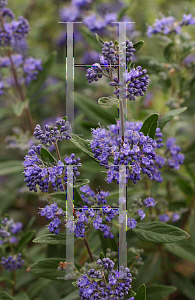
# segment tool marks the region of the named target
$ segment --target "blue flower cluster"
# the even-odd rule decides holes
[[[180,168],[180,164],[184,164],[183,163],[185,157],[181,152],[180,154],[181,148],[179,146],[175,145],[176,139],[174,138],[168,138],[166,143],[167,149],[167,153],[169,158],[168,158],[167,162],[169,167],[171,167],[177,170]]]
[[[164,223],[168,222],[169,220],[170,222],[170,216],[172,220],[172,222],[177,222],[180,218],[180,214],[176,213],[172,213],[168,214],[169,213],[165,213],[160,215],[159,216],[159,221],[163,222]]]
[[[147,34],[150,38],[152,35],[153,34],[157,34],[159,33],[167,35],[173,33],[179,34],[181,32],[182,26],[193,25],[195,25],[195,18],[192,17],[192,14],[183,14],[183,17],[181,21],[177,21],[173,16],[165,17],[164,16],[160,19],[157,19],[152,26],[148,26]]]
[[[44,126],[45,132],[42,130],[40,125],[38,123],[35,128],[34,135],[36,138],[38,140],[43,144],[47,146],[50,146],[58,141],[64,140],[68,140],[71,138],[71,134],[70,134],[72,130],[71,125],[68,121],[66,121],[63,119],[56,121],[55,126],[51,126],[47,125]]]
[[[108,126],[107,129],[102,127],[92,130],[93,139],[91,141],[91,148],[94,154],[94,157],[99,160],[101,166],[105,166],[107,170],[107,175],[106,179],[109,184],[116,180],[119,184],[119,165],[126,165],[126,180],[132,180],[135,184],[141,177],[141,173],[146,174],[150,179],[162,182],[162,178],[160,170],[164,165],[173,168],[178,169],[183,162],[184,158],[184,155],[180,153],[180,147],[175,145],[175,139],[168,139],[167,151],[164,152],[164,156],[157,155],[156,150],[163,147],[162,138],[162,134],[159,127],[157,128],[155,140],[143,135],[143,133],[138,131],[141,129],[142,123],[140,122],[135,123],[129,122],[125,122],[125,139],[123,144],[121,137],[118,133],[118,126],[115,124]]]
[[[17,237],[15,236],[22,230],[23,224],[20,222],[15,222],[11,219],[9,219],[6,217],[1,221],[0,230],[0,244],[13,243],[17,243],[18,241]]]
[[[96,193],[88,186],[90,185],[85,185],[81,187],[80,190],[82,192],[81,196],[82,200],[86,203],[85,204],[91,205],[90,206],[95,204],[96,202],[98,205],[98,206],[107,204],[106,196],[107,197],[109,196],[109,192],[108,191],[106,192],[102,190]],[[90,201],[89,198],[89,197],[91,197]]]
[[[124,97],[129,98],[129,100],[136,100],[136,97],[143,96],[146,91],[147,93],[147,89],[150,81],[149,76],[150,75],[146,75],[147,71],[146,69],[142,69],[141,65],[135,68],[137,69],[133,69],[128,72],[124,73],[123,75],[127,85],[127,89],[126,86],[121,88],[116,89],[117,90],[113,92],[118,96],[120,92],[121,94],[121,89],[124,94]],[[113,77],[114,81],[110,82],[111,87],[112,86],[117,86],[117,87],[121,85],[116,77]]]
[[[80,158],[75,158],[75,154],[72,153],[70,156],[65,156],[64,162],[60,161],[56,162],[53,166],[49,166],[40,159],[42,145],[34,146],[28,151],[28,155],[26,155],[23,163],[24,167],[25,181],[29,190],[37,192],[37,184],[40,190],[47,193],[49,190],[49,182],[55,192],[59,189],[64,192],[64,186],[66,183],[66,176],[67,178],[66,169],[66,165],[73,165],[73,172],[75,177],[80,175],[77,168],[81,166]]]
[[[5,270],[11,271],[15,271],[16,270],[21,269],[24,263],[24,260],[22,260],[21,255],[22,257],[21,253],[18,253],[17,257],[15,254],[14,256],[10,255],[8,258],[2,257],[1,262],[0,262],[3,266]]]
[[[26,83],[25,84],[27,85],[32,81],[37,79],[39,72],[43,69],[42,65],[42,61],[39,59],[35,59],[32,57],[26,58],[21,54],[12,54],[11,58],[16,69],[17,69],[19,75],[18,78],[20,84]],[[14,80],[12,76],[7,78],[1,78],[1,94],[3,94],[4,90],[16,85]],[[10,59],[10,57],[5,56],[0,58],[0,68],[11,68],[12,63]]]
[[[141,172],[145,173],[150,178],[152,178],[152,174],[155,157],[155,150],[157,146],[156,142],[147,136],[144,136],[142,132],[139,132],[136,128],[137,124],[126,122],[125,131],[126,132],[125,137],[124,143],[122,143],[122,139],[118,133],[118,129],[117,125],[112,125],[108,126],[108,129],[102,128],[92,129],[93,140],[91,142],[91,148],[94,154],[94,157],[99,160],[101,166],[105,166],[108,170],[106,179],[108,183],[110,183],[115,180],[119,183],[119,165],[127,165],[126,180],[132,180],[135,184],[140,178]],[[111,164],[110,162],[112,158],[113,162]]]
[[[21,40],[25,40],[26,37],[30,30],[30,27],[28,22],[25,18],[21,16],[16,20],[14,19],[14,15],[12,11],[10,9],[6,8],[7,2],[5,1],[4,0],[0,8],[1,12],[2,20],[1,24],[3,27],[3,29],[1,25],[0,33],[0,46],[10,46],[14,48],[18,48],[18,44],[20,44]],[[10,19],[10,22],[8,22],[8,19]]]
[[[60,230],[61,225],[62,227],[62,221],[61,223],[60,217],[64,217],[65,214],[64,213],[62,209],[63,208],[58,208],[58,205],[55,203],[54,203],[50,205],[46,205],[44,208],[40,208],[40,212],[39,212],[41,216],[45,216],[47,220],[52,220],[48,226],[49,231],[53,233],[58,234]]]
[[[135,215],[136,212],[142,221],[145,217],[146,216],[143,210],[137,207],[142,207],[143,205],[147,207],[155,206],[156,205],[156,201],[153,198],[149,197],[144,200],[143,199],[143,203],[141,202],[134,201],[133,207],[130,211],[131,218],[127,218],[127,227],[131,228],[129,229],[133,229],[137,226],[137,222],[134,215]],[[136,204],[137,202],[137,206]]]
[[[101,260],[100,258],[97,262],[97,270],[93,269],[88,271],[87,275],[83,275],[79,278],[77,282],[77,286],[79,289],[79,295],[81,300],[89,299],[93,300],[100,299],[111,299],[115,300],[124,299],[125,295],[127,295],[131,287],[132,278],[132,274],[128,268],[120,267],[119,272],[114,270],[115,263],[108,258],[104,258]]]
[[[101,67],[100,64],[96,63],[92,65],[90,69],[89,67],[87,70],[86,78],[87,78],[89,83],[92,83],[94,81],[98,81],[99,78],[103,78],[102,77],[103,72]]]

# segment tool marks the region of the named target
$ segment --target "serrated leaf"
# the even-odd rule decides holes
[[[143,47],[144,43],[144,42],[142,39],[141,41],[137,41],[139,42],[133,44],[133,48],[137,51],[138,51]]]
[[[155,138],[156,130],[158,124],[159,114],[155,113],[151,115],[144,121],[144,122],[140,130],[140,132],[142,132],[145,136],[149,135],[148,136],[153,139]]]
[[[36,80],[32,80],[30,84],[28,85],[27,94],[28,98],[31,98],[36,95],[37,92],[38,94],[39,89],[45,81],[49,74],[51,70],[53,64],[55,60],[56,54],[56,52],[54,52],[50,54],[46,61],[42,64],[43,68],[43,70],[39,72]]]
[[[187,260],[195,264],[195,247],[193,243],[189,240],[187,241],[181,241],[177,243],[174,243],[170,245],[165,245],[165,249],[175,255],[179,257]]]
[[[64,277],[66,273],[66,271],[60,271],[58,270],[58,266],[60,262],[64,261],[64,258],[47,258],[45,259],[39,260],[39,261],[35,263],[31,266],[30,271],[35,275],[39,277],[41,277],[54,280],[59,280],[58,278]]]
[[[22,161],[12,160],[8,160],[10,161],[1,162],[0,165],[0,176],[2,176],[16,173],[21,172],[24,168],[23,163],[22,165]]]
[[[25,108],[28,107],[28,101],[24,101],[26,102],[19,102],[15,103],[12,107],[14,113],[17,117],[21,116]]]
[[[108,106],[110,106],[118,104],[118,99],[114,97],[109,96],[107,97],[102,97],[98,99],[98,103],[101,105]]]
[[[95,33],[96,39],[100,46],[102,47],[104,44],[104,42],[101,38],[97,33]]]
[[[74,134],[72,134],[72,136],[70,140],[71,142],[87,155],[97,162],[99,162],[98,160],[94,158],[94,154],[92,152],[91,145],[90,147],[90,142],[89,140],[85,140]]]
[[[152,285],[148,287],[147,286],[146,297],[147,295],[147,300],[157,300],[166,299],[164,298],[177,290],[176,287],[172,286],[161,285],[155,284],[156,285]]]
[[[74,184],[74,188],[79,188],[90,183],[89,179],[77,179]]]
[[[24,247],[31,241],[36,231],[34,230],[30,230],[32,231],[29,231],[23,234],[20,240],[19,241],[18,246],[17,244],[16,251],[17,253],[21,252]]]
[[[67,244],[66,233],[58,233],[60,234],[55,235],[57,234],[48,234],[41,236],[37,237],[32,241],[35,243],[45,244],[56,245],[65,245]]]
[[[53,156],[46,148],[42,147],[41,150],[41,159],[44,163],[53,165],[54,164],[56,163],[56,160]]]
[[[190,237],[188,233],[179,228],[178,227],[159,222],[142,222],[144,223],[139,223],[135,229],[133,229],[133,230],[138,237],[139,238],[144,241],[148,242],[161,243],[174,243],[174,242],[189,238]]]
[[[139,288],[135,297],[135,300],[146,300],[146,288],[145,284],[142,284]]]
[[[176,116],[180,114],[186,110],[188,108],[186,107],[182,107],[182,108],[171,110],[160,119],[159,123],[159,127],[162,129],[166,124],[167,123],[170,121]]]
[[[15,300],[17,299],[13,297],[6,292],[0,292],[0,299],[3,300]]]

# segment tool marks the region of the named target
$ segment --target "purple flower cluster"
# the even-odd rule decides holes
[[[122,46],[121,44],[122,49],[119,49],[119,46],[114,44],[113,41],[107,42],[104,43],[102,47],[102,52],[100,58],[100,62],[101,62],[106,65],[110,66],[111,65],[118,65],[119,63],[119,57],[120,55],[122,56],[122,53],[126,53],[126,62],[132,61],[131,60],[136,50],[133,48],[133,44],[134,43],[130,42],[127,38],[126,43],[122,43]],[[122,50],[122,52],[121,54],[119,52],[119,50]],[[124,61],[123,63],[125,63]]]
[[[5,270],[14,271],[22,268],[23,264],[24,264],[24,260],[21,259],[21,253],[17,253],[19,254],[16,256],[12,256],[11,254],[8,258],[2,257],[2,258],[0,263],[2,264]]]
[[[180,218],[180,214],[179,214],[175,212],[176,213],[169,213],[171,214],[166,213],[159,215],[159,221],[165,223],[169,221],[170,221],[170,215],[172,219],[172,222],[177,222]]]
[[[155,150],[157,146],[156,142],[147,136],[144,136],[142,132],[139,132],[136,128],[137,124],[126,122],[125,127],[125,139],[123,144],[122,139],[118,133],[118,129],[117,125],[110,125],[108,129],[102,128],[92,129],[93,140],[91,142],[91,148],[94,154],[94,157],[99,160],[101,166],[105,166],[108,170],[106,179],[108,183],[110,183],[115,180],[119,183],[119,165],[127,165],[126,176],[126,181],[131,180],[135,183],[140,180],[140,176],[142,172],[152,179],[153,166],[155,161]]]
[[[47,146],[50,146],[58,141],[64,140],[68,140],[71,138],[71,134],[70,134],[72,130],[71,125],[68,121],[66,121],[63,119],[56,121],[55,126],[51,126],[47,125],[44,126],[45,132],[42,130],[40,125],[38,123],[35,128],[34,135],[36,138],[38,140],[43,144]]]
[[[162,182],[161,170],[164,165],[172,168],[179,169],[179,166],[183,163],[184,155],[180,153],[180,147],[175,145],[175,139],[171,138],[167,140],[167,151],[164,152],[164,156],[160,156],[156,152],[158,148],[162,148],[164,145],[162,142],[162,134],[159,127],[156,131],[155,140],[143,135],[140,131],[142,124],[141,122],[134,123],[130,122],[125,122],[125,139],[123,144],[121,137],[118,133],[118,126],[115,124],[108,126],[107,129],[102,127],[92,130],[93,139],[91,141],[91,148],[94,154],[94,157],[99,160],[101,166],[105,166],[107,170],[107,175],[106,179],[108,183],[110,183],[116,180],[119,184],[119,165],[126,165],[126,181],[131,180],[135,183],[140,179],[141,173],[146,174],[150,179]]]
[[[43,70],[42,65],[42,61],[40,59],[36,59],[32,57],[28,57],[30,58],[25,59],[23,67],[23,70],[25,74],[25,84],[28,85],[32,80],[36,80],[39,73],[39,71],[41,71]]]
[[[74,177],[79,176],[78,167],[81,167],[80,158],[75,158],[75,154],[72,153],[70,156],[66,156],[63,163],[62,161],[55,162],[53,166],[49,166],[48,164],[43,162],[40,156],[41,152],[42,145],[34,146],[28,151],[28,155],[26,155],[23,163],[24,167],[25,181],[29,190],[37,192],[37,184],[42,192],[49,192],[49,182],[55,192],[59,189],[64,192],[64,184],[66,184],[67,173],[66,170],[66,165],[74,165],[73,168]]]
[[[40,208],[40,212],[39,212],[41,216],[45,216],[47,220],[52,220],[48,226],[49,231],[53,233],[58,234],[62,225],[62,223],[59,217],[63,217],[65,215],[62,209],[63,208],[58,208],[58,205],[55,203],[54,203],[50,205],[46,205],[44,208]]]
[[[179,146],[175,145],[176,139],[174,138],[168,138],[166,143],[167,149],[168,158],[167,161],[168,166],[177,170],[179,169],[181,164],[183,164],[183,162],[185,157],[181,152],[180,154],[181,148]]]
[[[136,97],[143,96],[146,91],[147,93],[147,89],[150,81],[149,76],[150,75],[146,75],[147,71],[146,69],[143,69],[143,71],[141,66],[139,66],[134,69],[130,70],[130,72],[126,72],[124,75],[124,79],[127,85],[127,88],[123,86],[115,91],[114,90],[114,94],[119,95],[120,92],[121,94],[121,90],[122,88],[122,93],[124,93],[124,97],[129,98],[129,100],[136,100]],[[115,77],[113,82],[110,82],[110,85],[113,86],[120,86],[119,80]]]
[[[17,222],[15,223],[12,219],[8,219],[6,216],[1,222],[0,229],[0,244],[11,243],[17,243],[18,241],[17,237],[16,236],[22,229],[23,226],[21,222]]]
[[[82,192],[81,197],[83,201],[87,204],[91,206],[93,203],[93,206],[96,202],[98,205],[98,206],[107,204],[106,196],[107,197],[109,196],[109,192],[108,191],[106,192],[102,190],[96,193],[88,186],[90,185],[85,185],[81,187],[80,190]],[[89,197],[91,198],[90,200],[88,199]]]
[[[173,16],[165,17],[164,16],[160,19],[157,19],[152,26],[148,26],[147,34],[150,38],[152,35],[153,34],[157,34],[159,33],[167,35],[171,33],[175,33],[178,34],[181,32],[182,26],[193,25],[195,25],[195,18],[192,17],[192,14],[183,14],[183,17],[181,21],[177,21]]]
[[[100,259],[96,262],[99,267],[97,271],[93,269],[89,270],[87,275],[83,275],[79,278],[77,282],[77,286],[79,289],[79,295],[81,300],[90,299],[96,300],[97,299],[111,299],[115,300],[124,299],[125,295],[127,295],[131,287],[132,278],[132,274],[128,268],[120,267],[119,272],[114,270],[115,263],[108,258],[103,258],[102,260]]]
[[[91,68],[88,68],[87,71],[86,77],[89,83],[92,83],[94,81],[98,81],[99,78],[102,78],[102,70],[100,64],[96,63],[92,65]]]
[[[3,29],[1,26],[0,33],[0,46],[10,46],[14,48],[18,48],[18,42],[20,45],[21,41],[21,40],[25,40],[26,37],[30,30],[30,27],[28,22],[25,18],[21,16],[16,20],[14,19],[14,15],[12,11],[9,9],[4,7],[7,5],[7,1],[3,1],[0,7],[1,10],[1,14],[3,18],[2,25],[3,23]],[[9,23],[7,18],[11,19]]]

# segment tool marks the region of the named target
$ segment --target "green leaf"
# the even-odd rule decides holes
[[[165,47],[164,52],[164,56],[167,60],[168,62],[172,60],[171,59],[173,53],[173,49],[172,49],[174,45],[172,42],[170,43]]]
[[[98,99],[98,102],[100,105],[109,106],[113,105],[118,104],[118,99],[114,97],[110,96],[106,97],[102,97]]]
[[[15,300],[17,299],[13,297],[6,292],[0,292],[0,299],[3,300]]]
[[[174,243],[170,245],[165,245],[165,249],[175,255],[182,258],[187,260],[195,264],[195,247],[193,243],[189,240],[187,241],[181,241],[177,243]]]
[[[31,241],[36,231],[35,230],[31,230],[27,232],[22,235],[21,239],[20,239],[18,244],[16,248],[16,252],[18,253],[22,251],[25,246]]]
[[[155,138],[156,130],[158,122],[159,114],[155,113],[151,115],[144,121],[144,122],[140,130],[140,132],[142,132],[145,136],[149,135],[148,136],[153,139]]]
[[[3,281],[8,282],[11,284],[14,284],[14,281],[9,278],[3,276],[1,277],[0,278],[0,282],[5,282]]]
[[[81,205],[85,205],[82,198],[81,199],[80,193],[78,189],[74,189],[74,203],[75,207],[79,207]]]
[[[74,188],[79,188],[90,183],[89,179],[77,179],[74,184]]]
[[[192,195],[193,197],[194,191],[188,180],[180,177],[180,178],[177,179],[177,182],[180,189],[185,195],[190,197],[191,199]]]
[[[98,160],[94,158],[94,154],[93,153],[90,145],[90,141],[89,140],[85,140],[74,134],[72,134],[72,136],[70,140],[71,142],[87,155],[97,162],[99,162]]]
[[[97,33],[95,33],[96,39],[100,46],[102,47],[104,44],[104,42],[101,38]]]
[[[136,293],[132,290],[129,290],[128,295],[126,295],[124,296],[124,300],[127,300],[132,297],[135,297]]]
[[[99,259],[103,260],[102,259],[106,257],[104,256],[103,252],[100,252],[99,257]]]
[[[101,48],[99,42],[97,40],[95,35],[91,33],[91,31],[85,26],[81,26],[80,25],[79,30],[84,38],[84,40],[88,43],[91,48],[99,52],[101,52]]]
[[[37,92],[38,94],[39,89],[45,81],[49,74],[56,57],[56,52],[52,52],[47,59],[42,65],[43,66],[43,70],[39,72],[39,73],[36,80],[30,81],[32,82],[28,85],[27,94],[28,98],[30,98],[36,94]]]
[[[140,254],[135,251],[131,249],[132,250],[128,250],[127,261],[127,265],[129,266],[133,264],[137,259],[139,256],[140,258]]]
[[[121,21],[122,17],[126,14],[130,7],[128,6],[124,6],[126,7],[123,7],[120,11],[118,15],[118,19],[117,17],[118,21]]]
[[[39,277],[41,277],[54,280],[59,280],[58,278],[64,277],[66,273],[66,271],[60,271],[58,270],[58,266],[60,262],[64,261],[64,258],[45,258],[47,259],[42,259],[32,265],[30,271],[35,275]]]
[[[133,45],[133,49],[134,47],[136,51],[138,51],[143,47],[144,43],[144,41],[142,40],[138,42],[134,44]]]
[[[159,127],[162,129],[166,124],[167,123],[171,120],[176,116],[180,114],[186,110],[188,108],[186,107],[182,107],[182,108],[170,110],[167,114],[164,114],[166,115],[162,117],[159,122]]]
[[[54,164],[56,163],[56,160],[53,156],[46,148],[42,147],[41,150],[41,159],[44,163],[53,165]]]
[[[66,193],[64,192],[57,192],[49,194],[49,198],[50,198],[58,204],[62,209],[66,210]]]
[[[80,298],[78,293],[78,289],[74,291],[65,297],[60,300],[79,300]]]
[[[142,284],[139,288],[135,297],[135,300],[146,300],[146,288],[145,284]]]
[[[65,245],[67,244],[66,233],[58,233],[60,234],[55,235],[57,234],[48,234],[41,236],[37,237],[32,241],[35,243],[45,244],[56,245]]]
[[[67,121],[68,121],[68,116],[63,117],[64,120]]]
[[[75,92],[74,97],[75,104],[83,113],[89,120],[97,123],[97,126],[100,122],[102,126],[103,125],[108,125],[116,123],[115,119],[119,116],[118,115],[114,115],[112,111],[109,109],[101,106],[93,100],[88,97],[87,96],[77,92]]]
[[[139,238],[144,241],[148,242],[161,243],[174,243],[174,242],[189,238],[189,234],[181,229],[175,226],[174,226],[159,222],[142,222],[144,223],[139,223],[137,227],[133,230],[138,237]]]
[[[195,287],[194,283],[192,283],[189,279],[178,274],[171,274],[170,273],[169,278],[172,284],[176,286],[181,293],[187,297],[188,297],[189,300],[194,300],[195,291]]]
[[[0,164],[0,176],[3,176],[16,173],[23,172],[21,171],[25,168],[24,167],[22,163],[22,161],[12,160],[8,161],[2,162]]]
[[[146,291],[147,299],[148,300],[158,300],[165,299],[165,297],[176,291],[176,287],[172,286],[169,286],[156,284],[154,285],[150,285],[152,286],[147,287],[147,293]]]
[[[26,294],[28,293],[22,292],[20,293],[15,296],[17,300],[29,300],[29,296]]]
[[[12,107],[14,113],[17,117],[21,116],[25,108],[28,107],[28,100],[24,102],[19,102],[15,103]]]

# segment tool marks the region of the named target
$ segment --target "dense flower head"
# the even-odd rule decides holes
[[[0,262],[3,266],[5,270],[11,271],[15,271],[16,270],[21,269],[24,263],[24,260],[22,260],[21,255],[21,253],[18,253],[18,255],[13,255],[15,256],[10,255],[8,258],[2,257],[1,262]]]
[[[183,164],[183,162],[185,157],[181,152],[180,154],[181,148],[179,146],[175,145],[176,139],[174,138],[168,138],[166,143],[167,149],[168,158],[167,160],[168,166],[177,170],[179,169],[181,164]]]
[[[114,270],[115,263],[108,258],[104,258],[101,260],[100,258],[97,262],[97,269],[92,269],[88,271],[87,275],[83,275],[79,278],[77,282],[77,286],[79,289],[79,295],[81,300],[90,299],[96,300],[97,299],[104,299],[108,300],[111,299],[115,300],[124,299],[125,295],[127,295],[131,287],[132,278],[132,274],[131,274],[129,269],[122,266],[120,267],[119,272]]]
[[[83,19],[83,24],[84,24],[92,31],[98,31],[104,29],[107,25],[106,21],[101,17],[93,13],[92,14],[86,15]]]
[[[65,215],[61,207],[60,209],[56,203],[54,203],[50,205],[46,205],[44,208],[40,208],[40,212],[39,212],[41,216],[45,216],[46,218],[47,219],[52,220],[48,226],[48,228],[50,232],[55,232],[53,233],[58,234],[60,230],[62,223],[59,217],[63,217]]]
[[[98,205],[98,206],[107,204],[107,200],[105,199],[109,196],[109,192],[108,192],[101,190],[96,193],[88,186],[90,185],[85,185],[81,187],[80,190],[82,192],[81,197],[85,203],[85,204],[94,205],[96,202]],[[90,199],[87,198],[91,197],[90,198]]]
[[[94,154],[94,157],[100,161],[100,165],[105,166],[108,170],[106,179],[108,183],[110,183],[115,180],[119,183],[119,165],[127,165],[126,181],[131,180],[135,183],[139,180],[142,172],[146,174],[150,179],[152,176],[152,174],[155,157],[156,142],[147,136],[144,136],[142,132],[140,132],[136,129],[139,124],[135,123],[126,122],[125,126],[126,128],[125,133],[126,131],[124,143],[122,143],[122,139],[118,133],[118,129],[117,125],[110,125],[108,129],[102,128],[92,129],[93,140],[91,142],[91,148]],[[109,167],[109,163],[112,158],[113,161]]]
[[[88,68],[87,71],[86,77],[89,83],[92,83],[94,81],[98,81],[99,78],[102,78],[102,70],[100,64],[96,63],[92,65],[91,68]]]
[[[38,123],[35,128],[34,135],[36,138],[38,140],[43,144],[47,146],[50,146],[58,141],[65,140],[69,140],[71,137],[71,130],[72,132],[71,124],[63,119],[56,121],[55,125],[54,126],[46,125],[44,127],[44,131],[42,130],[40,125]]]
[[[162,182],[161,170],[163,166],[165,166],[177,169],[183,163],[184,155],[180,153],[180,148],[168,140],[168,149],[165,151],[163,156],[157,154],[157,149],[163,147],[162,138],[162,133],[158,127],[156,133],[154,140],[144,135],[140,130],[143,123],[139,122],[134,123],[130,122],[125,122],[125,138],[123,143],[118,131],[118,127],[115,123],[106,128],[100,127],[92,130],[93,139],[91,141],[91,148],[94,154],[94,157],[99,160],[100,165],[105,167],[107,170],[107,175],[106,179],[108,183],[110,183],[116,180],[119,184],[119,165],[126,165],[126,181],[131,180],[135,183],[140,179],[142,173],[146,174],[150,179]]]
[[[182,26],[193,25],[195,25],[195,18],[192,17],[192,14],[183,14],[183,17],[181,21],[176,20],[173,16],[164,17],[163,15],[161,19],[157,19],[152,26],[148,26],[147,34],[150,38],[152,35],[153,34],[157,34],[159,33],[167,35],[171,33],[175,33],[178,34],[181,32]]]
[[[126,86],[123,86],[114,91],[114,94],[119,95],[121,92],[125,95],[123,96],[130,99],[128,100],[136,100],[136,97],[143,96],[146,91],[147,93],[147,89],[150,81],[149,76],[150,75],[146,75],[147,71],[146,69],[143,69],[143,71],[141,66],[139,66],[135,68],[137,69],[133,69],[129,71],[131,72],[127,72],[123,74],[125,82],[126,82]],[[111,81],[110,85],[114,85],[113,81],[112,83]],[[119,80],[117,85],[120,86]],[[115,77],[114,83],[115,82],[117,82]]]
[[[23,224],[20,222],[14,222],[13,220],[6,217],[1,221],[0,228],[0,244],[11,243],[17,243],[18,241],[17,237],[15,236],[22,230]]]
[[[0,7],[1,9],[5,7],[6,5],[7,7],[8,1],[6,0],[0,0]]]
[[[37,184],[42,192],[49,192],[49,184],[50,182],[55,192],[59,189],[64,192],[64,185],[66,182],[67,176],[66,165],[73,165],[73,174],[74,178],[80,175],[77,168],[81,166],[80,158],[75,158],[75,154],[73,153],[69,156],[65,156],[64,162],[60,161],[55,161],[52,166],[47,163],[43,162],[40,156],[41,152],[42,145],[34,146],[28,151],[28,155],[26,155],[23,163],[24,167],[25,181],[29,190],[37,192]]]
[[[42,65],[42,61],[40,59],[36,59],[32,57],[30,57],[25,59],[23,67],[23,70],[25,74],[25,82],[27,86],[32,80],[36,80],[40,70],[41,72],[43,69]]]
[[[143,202],[145,206],[150,207],[154,207],[156,204],[156,202],[153,198],[149,197],[147,198],[143,201]]]

